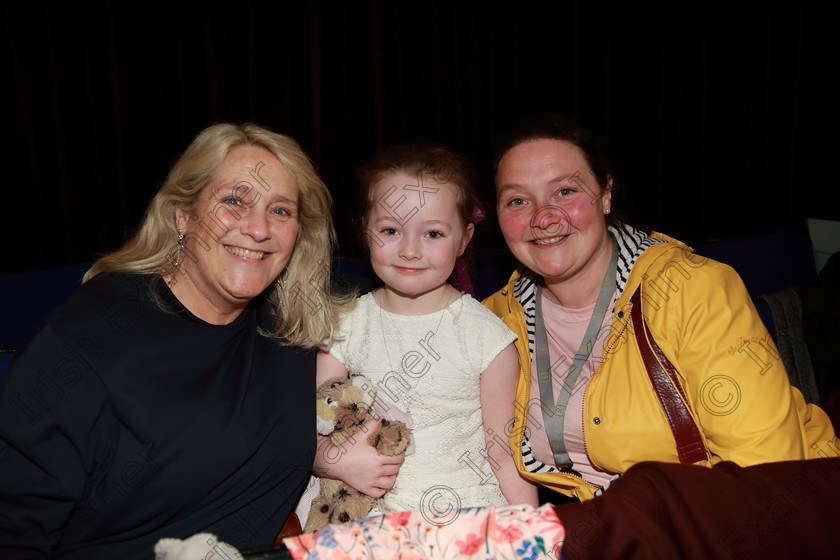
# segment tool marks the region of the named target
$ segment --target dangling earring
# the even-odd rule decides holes
[[[283,280],[282,276],[278,276],[276,280],[277,289],[282,293],[283,288],[285,284],[284,280]],[[278,302],[281,309],[285,310],[286,308],[285,304],[282,297],[278,297]]]
[[[181,254],[185,248],[185,238],[183,234],[181,229],[179,227],[178,232],[178,241],[179,251],[177,259],[174,265],[177,268],[180,264],[180,258]]]
[[[183,251],[185,247],[185,238],[183,234],[181,229],[179,227],[178,232],[178,244],[179,250],[171,269],[169,269],[167,274],[163,277],[166,283],[170,288],[173,282],[173,277],[174,271],[176,271],[181,263],[180,258]]]

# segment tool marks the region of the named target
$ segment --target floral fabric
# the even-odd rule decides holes
[[[488,506],[445,511],[404,511],[357,520],[341,525],[329,525],[317,532],[284,539],[284,543],[295,560],[386,559],[412,560],[453,558],[486,559],[560,559],[564,529],[552,506],[547,504],[537,508],[525,505],[500,507]]]

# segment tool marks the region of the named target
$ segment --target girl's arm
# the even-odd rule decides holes
[[[342,447],[334,446],[327,437],[319,435],[313,471],[317,476],[338,479],[359,491],[377,498],[393,487],[396,476],[404,459],[404,454],[392,456],[380,455],[368,442],[364,434],[374,429],[380,419],[372,419],[367,422],[352,445],[347,442]],[[316,381],[318,385],[333,377],[348,377],[348,371],[344,365],[328,353],[323,351],[318,353]]]
[[[349,373],[346,366],[326,351],[319,351],[317,357],[316,382],[316,386],[320,386],[325,381],[333,377],[348,377]]]
[[[499,353],[482,374],[480,381],[480,396],[486,446],[489,462],[500,485],[501,490],[509,504],[527,504],[538,506],[537,486],[520,476],[514,463],[508,441],[508,425],[513,421],[515,397],[520,368],[517,352],[512,343]]]

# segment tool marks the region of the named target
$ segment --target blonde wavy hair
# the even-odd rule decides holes
[[[208,127],[197,136],[173,166],[165,182],[151,202],[137,231],[123,247],[98,259],[84,277],[84,282],[102,272],[164,275],[173,271],[173,259],[177,260],[178,236],[175,218],[176,208],[181,208],[190,215],[197,205],[203,189],[211,184],[215,171],[234,147],[248,145],[261,147],[275,155],[296,180],[298,187],[298,231],[295,246],[289,261],[277,282],[273,282],[269,299],[276,329],[270,335],[284,338],[287,344],[309,348],[324,347],[333,341],[340,308],[352,299],[352,294],[338,295],[331,290],[331,259],[337,242],[331,215],[332,197],[307,156],[294,139],[251,123],[239,125],[223,123]]]

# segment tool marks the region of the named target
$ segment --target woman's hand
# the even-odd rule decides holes
[[[377,499],[393,487],[397,475],[405,457],[404,453],[392,456],[381,455],[369,444],[367,437],[381,420],[371,419],[349,440],[340,445],[335,445],[326,437],[320,435],[313,470],[317,476],[338,479],[359,491]]]

